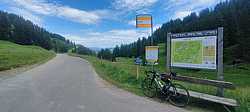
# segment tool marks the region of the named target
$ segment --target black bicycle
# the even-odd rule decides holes
[[[183,86],[177,83],[173,83],[172,80],[176,75],[177,74],[172,72],[168,74],[160,74],[155,71],[146,71],[146,76],[141,85],[143,90],[144,94],[145,95],[152,98],[152,97],[159,96],[161,99],[169,101],[172,104],[179,107],[183,107],[187,105],[189,101],[189,97],[190,97],[188,90]]]

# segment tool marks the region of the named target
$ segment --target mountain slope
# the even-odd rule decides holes
[[[55,56],[55,53],[51,51],[46,50],[40,47],[36,46],[19,45],[14,43],[9,42],[0,40],[0,71],[3,70],[11,69],[12,68],[19,67],[32,64],[38,63],[49,59]]]
[[[37,25],[32,23],[31,21],[27,20],[20,16],[13,14],[8,13],[6,12],[0,11],[0,40],[4,40],[12,42],[23,45],[34,45],[39,46],[48,50],[52,49],[56,51],[57,52],[67,52],[67,50],[73,47],[73,42],[71,42],[63,37],[63,36],[49,32],[45,29]]]

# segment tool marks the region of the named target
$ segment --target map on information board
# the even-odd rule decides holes
[[[203,37],[195,37],[179,38],[175,38],[171,39],[171,66],[177,67],[192,68],[197,68],[212,69],[216,69],[216,46],[217,40],[216,36],[207,36]]]

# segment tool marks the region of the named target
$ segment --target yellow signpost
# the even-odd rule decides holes
[[[159,47],[157,46],[146,46],[145,52],[146,50],[146,57],[145,55],[147,62],[148,62],[153,64],[157,62],[158,60],[158,53]]]
[[[136,27],[139,28],[151,28],[152,26],[152,16],[150,15],[137,15],[136,18]]]
[[[136,18],[136,28],[143,30],[147,31],[146,32],[151,30],[151,36],[153,32],[153,19],[151,15],[147,14],[139,14],[141,15],[137,15]],[[151,45],[153,45],[153,37],[151,40]]]

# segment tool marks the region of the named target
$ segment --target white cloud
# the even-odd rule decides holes
[[[153,31],[155,31],[163,25],[159,24],[156,24],[155,26],[154,24]]]
[[[115,47],[115,45],[118,45],[131,43],[135,41],[140,37],[141,37],[137,32],[136,30],[132,29],[127,29],[123,30],[112,30],[105,32],[90,32],[82,36],[73,35],[67,34],[64,35],[66,38],[79,44],[81,44],[87,47],[91,47],[108,48]]]
[[[148,13],[149,11],[148,7],[149,7],[155,4],[158,0],[114,0],[113,7],[118,10],[133,11],[135,11],[139,13]]]
[[[33,14],[30,12],[29,11],[18,8],[12,7],[11,9],[10,7],[10,12],[20,15],[24,18],[31,21],[35,24],[41,26],[43,25],[43,21],[41,17],[37,17],[39,16]]]
[[[189,11],[178,11],[178,13],[177,11],[173,17],[173,19],[182,18],[183,18],[191,14],[193,12]]]
[[[12,4],[13,6],[15,5],[19,8],[24,8],[22,9],[27,10],[33,13],[50,16],[55,16],[72,21],[85,24],[95,24],[101,19],[102,19],[100,15],[99,14],[103,14],[103,12],[101,13],[101,11],[88,11],[72,8],[71,7],[62,5],[57,3],[49,2],[45,0],[13,0],[8,3]]]
[[[93,24],[97,23],[100,18],[97,14],[93,13],[80,10],[68,7],[58,7],[57,11],[58,10],[56,13],[57,13],[57,16],[64,18],[66,18],[72,21],[78,22],[81,23],[89,24]]]
[[[181,19],[186,16],[190,14],[192,13],[190,12],[198,12],[203,9],[206,8],[210,8],[215,5],[222,1],[226,1],[224,0],[165,0],[164,9],[169,12],[170,12],[172,16],[171,18],[174,19],[181,18]]]
[[[128,20],[128,25],[136,26],[136,21],[134,20],[130,20],[129,22]]]

